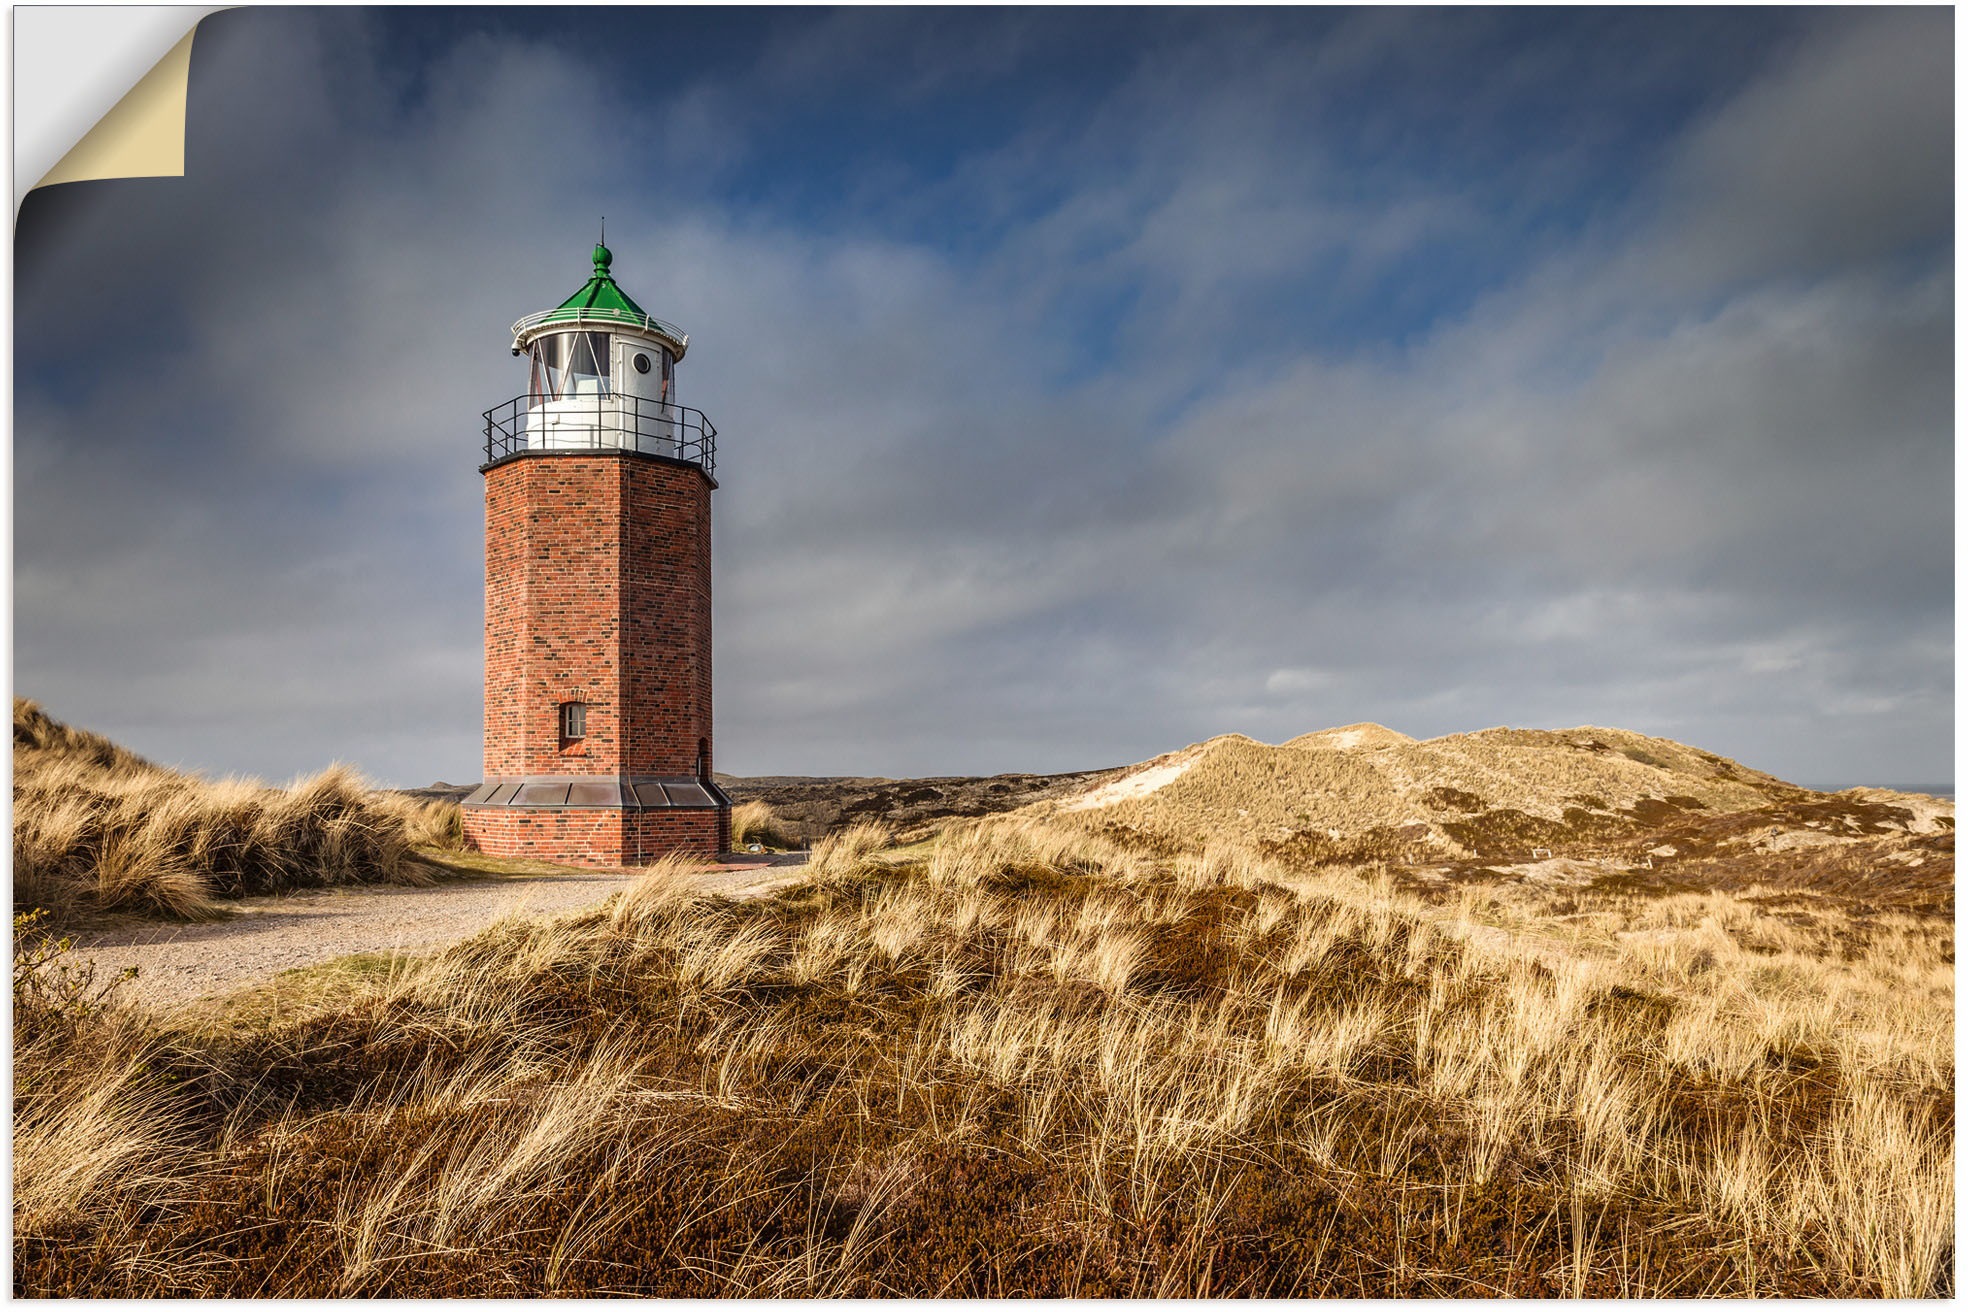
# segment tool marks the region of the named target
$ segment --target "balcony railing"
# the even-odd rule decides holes
[[[622,394],[601,393],[558,398],[535,394],[519,396],[484,413],[487,466],[528,451],[569,450],[630,450],[696,464],[714,476],[716,428],[699,409]]]

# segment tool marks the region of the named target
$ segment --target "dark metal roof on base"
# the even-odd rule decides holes
[[[686,776],[587,776],[531,776],[488,779],[462,801],[462,806],[474,808],[561,809],[715,809],[731,806],[730,798],[712,781]]]

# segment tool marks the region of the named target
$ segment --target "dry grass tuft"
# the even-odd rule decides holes
[[[377,793],[370,796],[370,804],[384,814],[396,818],[401,825],[404,838],[413,848],[434,848],[446,850],[461,850],[463,846],[462,808],[454,802],[414,798],[396,793]]]
[[[758,843],[764,847],[789,850],[798,845],[792,840],[789,828],[765,801],[750,801],[734,807],[731,815],[732,841],[740,850],[750,843]]]
[[[868,872],[871,857],[891,844],[892,834],[888,826],[878,821],[864,820],[855,823],[820,840],[813,848],[807,868],[811,876],[818,880],[850,879]]]
[[[123,910],[193,919],[215,915],[222,899],[322,884],[365,882],[424,883],[430,875],[414,854],[417,847],[455,847],[460,839],[458,807],[374,792],[349,768],[337,765],[280,790],[232,779],[213,782],[159,767],[100,737],[59,724],[29,701],[15,701],[15,906],[44,908],[62,918],[93,911]]]
[[[549,924],[514,919],[287,1025],[239,1034],[166,1034],[111,1010],[80,1013],[40,980],[60,962],[45,955],[17,976],[16,1282],[26,1295],[1246,1296],[1927,1296],[1952,1294],[1952,924],[1946,919],[1769,902],[1762,892],[1572,892],[1562,913],[1544,892],[1502,882],[1431,901],[1402,891],[1389,871],[1297,873],[1231,845],[1158,858],[1025,817],[954,826],[929,853],[881,852],[874,830],[847,831],[816,854],[820,878],[773,899],[739,903],[687,894],[681,862],[654,868],[604,910]]]
[[[185,1147],[182,1098],[155,1077],[154,1064],[163,1048],[162,1039],[118,1000],[115,980],[98,980],[93,967],[73,965],[66,957],[67,941],[50,937],[45,911],[16,914],[12,1001],[15,1031],[14,1198],[16,1228],[57,1233],[80,1226],[105,1227],[122,1236],[130,1233],[120,1218],[153,1204],[192,1168]]]
[[[610,921],[615,930],[631,933],[640,932],[654,925],[666,923],[689,907],[701,896],[695,890],[695,881],[709,868],[701,859],[673,852],[648,865],[628,888],[613,900]]]

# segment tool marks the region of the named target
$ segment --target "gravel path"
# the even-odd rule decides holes
[[[245,899],[231,904],[239,914],[208,924],[142,924],[76,933],[74,956],[95,961],[100,979],[135,965],[139,974],[128,986],[132,997],[155,1007],[169,1007],[246,988],[286,971],[357,953],[424,952],[471,935],[511,911],[548,919],[597,905],[627,884],[635,873],[548,868],[551,872],[483,880],[449,881],[436,887],[348,886]],[[703,877],[704,890],[736,897],[756,896],[801,877],[804,856],[721,867]]]

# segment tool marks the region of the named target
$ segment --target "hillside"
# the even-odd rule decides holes
[[[415,845],[448,843],[455,831],[456,806],[377,795],[350,769],[337,765],[281,789],[242,779],[209,780],[157,765],[99,735],[55,721],[30,700],[14,703],[14,904],[17,915],[39,910],[57,922],[109,910],[202,919],[219,913],[219,899],[336,883],[427,882],[428,876],[413,854]]]
[[[669,857],[601,905],[555,921],[512,916],[429,956],[329,962],[294,1002],[271,986],[228,1003],[223,1021],[130,1007],[44,937],[16,947],[14,1254],[17,1292],[35,1296],[1462,1296],[1952,1296],[1953,1212],[1952,807],[1876,791],[1815,794],[1685,746],[1608,730],[1479,733],[1422,743],[1355,725],[1272,746],[1227,737],[1103,776],[956,789],[882,780],[773,781],[856,815],[1050,792],[1022,812],[956,820],[902,848],[866,818],[818,842],[802,879],[747,902],[704,895],[704,871]],[[17,706],[17,760],[36,843],[71,802],[91,821],[67,859],[78,872],[122,841],[186,864],[231,834],[309,835],[295,816],[369,815],[300,803],[356,793],[212,783],[174,774]],[[205,819],[176,847],[144,817],[178,808]],[[224,802],[265,820],[223,831]]]
[[[1072,794],[1113,774],[1110,770],[1050,775],[1007,774],[985,777],[952,776],[897,779],[861,777],[719,776],[719,782],[736,803],[762,802],[770,807],[785,836],[802,845],[809,845],[833,831],[861,820],[876,819],[888,824],[902,840],[920,839],[949,821],[1001,813]]]
[[[1761,882],[1888,898],[1915,908],[1952,907],[1953,803],[1875,789],[1815,793],[1696,747],[1616,729],[1588,727],[1557,731],[1498,728],[1419,741],[1378,725],[1360,724],[1303,735],[1273,747],[1237,734],[1218,737],[1125,769],[1075,794],[1027,808],[1139,845],[1166,851],[1194,850],[1213,842],[1239,842],[1301,867],[1387,862],[1415,880],[1515,869],[1574,883],[1616,877],[1650,883],[1739,887]]]

